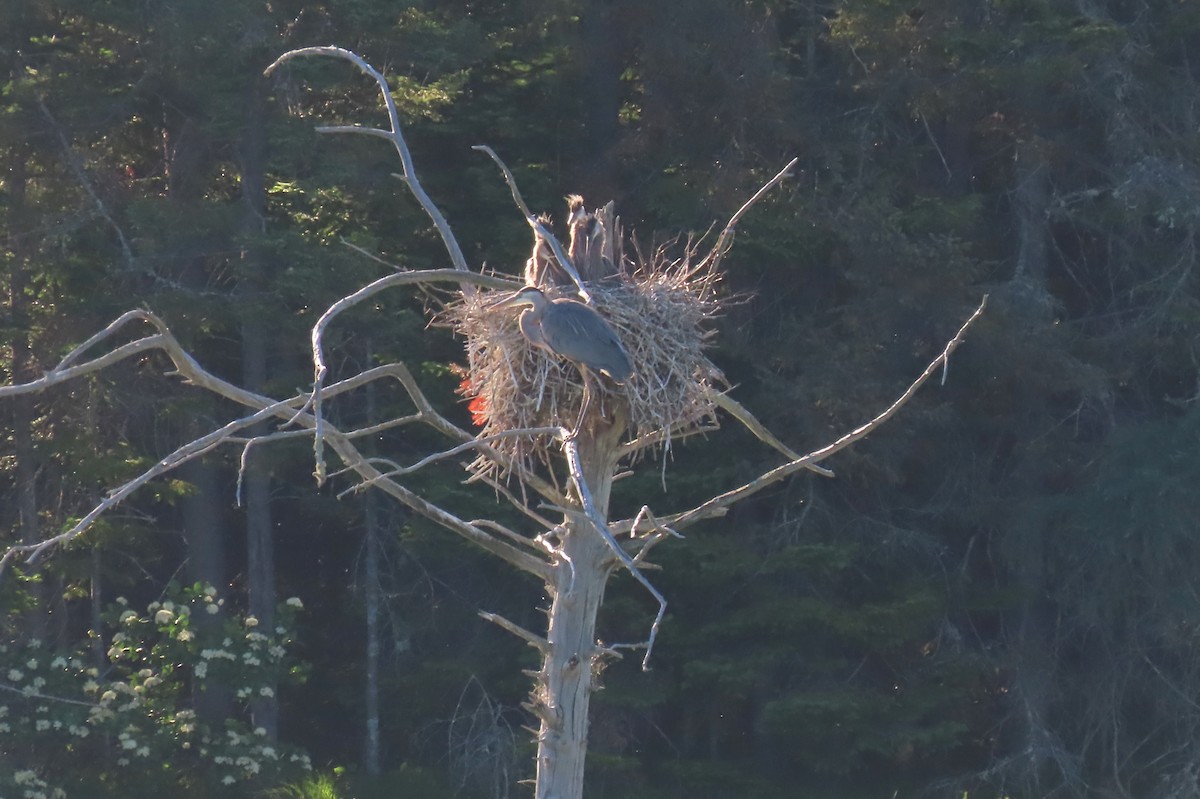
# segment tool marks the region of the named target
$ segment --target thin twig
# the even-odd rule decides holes
[[[742,216],[774,186],[790,175],[791,170],[798,162],[799,158],[793,158],[786,166],[769,181],[756,191],[754,195],[741,206],[730,219],[722,231],[712,250],[703,262],[707,264],[708,268],[715,271],[718,267],[721,261],[732,245],[732,238],[737,224]]]
[[[84,701],[41,693],[28,687],[24,688],[14,686],[2,683],[0,683],[0,690],[11,692],[22,696],[29,699],[33,699],[44,700],[92,708],[97,707],[96,703]]]
[[[338,240],[342,245],[375,262],[395,271],[401,271],[402,267],[387,261],[378,255],[369,251],[366,248],[344,239]]]
[[[543,528],[550,529],[556,526],[555,524],[528,506],[527,502],[521,501],[505,486],[489,475],[478,473],[470,479],[480,481],[494,489],[520,512],[524,514]],[[561,505],[567,503],[564,498],[559,497],[556,504]]]
[[[617,453],[620,458],[626,458],[644,449],[669,442],[680,441],[699,435],[705,435],[721,430],[719,424],[709,424],[698,426],[685,422],[666,429],[655,430],[637,437],[621,445]]]
[[[113,230],[117,238],[127,266],[133,266],[134,254],[123,231],[110,213],[88,178],[84,165],[78,154],[67,139],[62,127],[46,105],[42,96],[38,95],[35,100],[39,108],[54,130],[62,148],[68,164],[79,183],[96,207],[99,213]]]
[[[238,508],[243,506],[242,495],[245,475],[248,470],[250,452],[252,447],[258,444],[276,441],[283,439],[306,437],[313,434],[309,430],[287,430],[252,437],[248,439],[233,436],[227,437],[227,443],[243,443],[243,448],[240,456],[235,491],[235,504]]]
[[[434,462],[460,454],[466,451],[487,448],[492,442],[516,436],[554,435],[560,431],[560,427],[543,427],[503,431],[490,435],[473,439],[446,450],[433,453],[406,467],[398,467],[382,476],[387,477],[393,477],[406,475],[419,470]],[[360,490],[371,484],[363,482],[354,488]]]
[[[922,122],[929,139],[937,153],[947,175],[947,184],[953,179],[953,173],[944,154],[941,149],[924,113],[919,111],[918,114]]]

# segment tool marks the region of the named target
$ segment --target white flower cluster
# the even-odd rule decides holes
[[[290,609],[303,609],[300,598],[290,597],[280,609],[280,621],[269,624],[256,615],[192,624],[200,607],[215,615],[224,604],[212,587],[184,594],[186,600],[153,602],[141,614],[122,596],[106,618],[110,625],[104,678],[81,650],[78,656],[52,653],[35,640],[18,647],[0,644],[0,685],[6,681],[18,698],[0,708],[0,734],[28,735],[35,745],[61,746],[67,734],[77,743],[90,735],[89,745],[115,748],[109,763],[142,771],[148,759],[172,759],[172,749],[220,768],[215,778],[227,785],[243,780],[273,779],[283,769],[312,769],[308,756],[270,741],[265,728],[228,732],[217,740],[208,740],[193,710],[176,706],[190,696],[188,680],[217,679],[237,687],[236,694],[243,702],[276,697],[275,681],[288,652]],[[42,782],[34,770],[15,772],[25,781],[13,795],[8,789],[18,785],[0,770],[0,799],[56,799],[62,793]],[[105,631],[91,632],[92,641],[104,641]],[[46,700],[64,697],[78,697],[65,704]]]
[[[12,783],[23,790],[22,796],[26,799],[65,799],[66,793],[60,788],[52,788],[34,770],[18,770],[13,772],[11,779]]]

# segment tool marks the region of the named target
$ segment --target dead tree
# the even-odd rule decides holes
[[[15,557],[33,562],[84,533],[102,515],[147,483],[222,445],[259,446],[270,441],[303,436],[312,439],[318,484],[334,476],[354,481],[349,491],[377,490],[543,582],[551,605],[546,631],[530,631],[486,611],[480,615],[526,641],[542,657],[527,708],[537,719],[536,799],[579,799],[582,795],[590,699],[603,666],[626,649],[642,649],[646,669],[667,602],[642,571],[651,548],[698,521],[723,515],[731,505],[805,468],[831,477],[819,462],[863,437],[890,418],[947,359],[984,307],[983,302],[921,375],[885,411],[821,449],[801,456],[775,437],[725,391],[722,375],[704,354],[709,322],[718,305],[715,284],[741,214],[788,174],[793,162],[766,184],[733,216],[706,253],[693,244],[674,260],[662,252],[626,261],[612,205],[591,214],[571,206],[580,239],[571,255],[522,200],[510,173],[490,149],[479,147],[498,163],[534,235],[533,272],[547,275],[550,261],[567,286],[547,290],[576,293],[606,317],[629,348],[637,373],[624,387],[606,387],[591,404],[577,436],[569,436],[562,420],[574,421],[584,394],[579,372],[525,342],[512,315],[490,312],[489,301],[523,285],[516,279],[470,272],[451,228],[418,181],[384,77],[356,54],[336,47],[291,50],[266,71],[300,56],[319,55],[347,59],[379,85],[391,129],[348,126],[317,128],[320,132],[370,135],[393,142],[404,168],[401,177],[440,233],[454,268],[391,273],[340,299],[322,315],[312,332],[313,388],[283,399],[261,395],[214,376],[185,351],[164,321],[146,310],[129,311],[73,351],[40,379],[0,388],[0,398],[27,396],[125,360],[161,352],[182,381],[236,402],[251,412],[186,444],[136,478],[116,487],[70,530],[10,548],[0,559],[0,575]],[[475,435],[454,424],[431,405],[406,365],[396,361],[329,384],[324,334],[342,312],[389,288],[437,284],[458,287],[437,316],[465,338],[467,361],[462,386],[482,431]],[[609,520],[608,505],[614,475],[652,449],[665,450],[677,439],[715,428],[722,414],[734,418],[785,459],[749,482],[689,508],[656,515],[644,505],[634,518]],[[516,508],[528,522],[528,531],[513,530],[490,519],[467,520],[405,488],[405,477],[437,461],[468,456],[469,479]],[[596,621],[610,575],[625,568],[658,602],[658,611],[643,642],[600,642],[595,635]],[[327,404],[377,381],[394,381],[412,404],[412,412],[357,430],[340,430],[327,420]],[[446,437],[446,447],[408,465],[362,454],[356,443],[383,430],[426,424]],[[269,420],[277,425],[264,435],[252,432]],[[581,279],[580,271],[606,278],[592,284]],[[130,341],[127,331],[149,329]]]

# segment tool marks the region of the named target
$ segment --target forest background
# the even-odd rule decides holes
[[[592,207],[611,200],[645,248],[725,218],[794,155],[795,175],[745,218],[726,266],[726,308],[711,352],[740,399],[797,451],[819,446],[880,411],[937,353],[986,292],[993,299],[939,385],[925,388],[888,427],[829,462],[836,480],[804,473],[655,552],[669,609],[649,674],[631,658],[610,668],[593,707],[588,778],[592,797],[1194,797],[1200,790],[1200,329],[1200,5],[1182,0],[686,0],[514,0],[510,2],[5,0],[0,7],[0,241],[4,383],[31,379],[121,313],[142,306],[163,316],[206,367],[249,386],[288,392],[311,381],[307,331],[329,303],[392,268],[446,266],[438,239],[399,181],[393,151],[374,139],[316,136],[313,124],[378,121],[376,88],[342,63],[301,63],[267,80],[261,71],[287,48],[343,44],[387,71],[424,184],[450,219],[472,265],[519,274],[530,236],[493,164],[470,147],[487,143],[511,165],[527,201],[564,231],[566,193],[581,192]],[[16,795],[123,796],[517,796],[531,765],[524,700],[535,652],[475,615],[484,608],[538,630],[540,588],[383,499],[313,487],[311,447],[299,440],[255,449],[239,482],[239,449],[219,452],[138,494],[67,550],[1,584],[0,782]],[[119,484],[227,417],[230,409],[163,375],[164,361],[150,357],[2,408],[0,528],[9,544],[57,533]],[[470,424],[458,390],[462,345],[428,321],[421,299],[401,290],[343,318],[335,332],[347,372],[402,356],[449,415]],[[744,432],[729,428],[638,467],[613,499],[681,507],[754,475],[771,454]],[[626,576],[616,577],[600,624],[605,638],[638,639],[654,609]],[[358,423],[381,417],[398,398],[379,389],[337,410]],[[428,498],[465,497],[460,473],[449,467],[417,481]],[[402,461],[414,441],[381,432],[373,451]]]

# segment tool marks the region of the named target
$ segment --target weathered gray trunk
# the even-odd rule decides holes
[[[583,791],[590,702],[597,676],[603,665],[595,634],[596,622],[607,582],[616,561],[602,535],[580,516],[567,517],[562,557],[556,565],[552,585],[547,586],[551,601],[547,638],[548,646],[532,699],[532,708],[540,720],[537,759],[536,799],[581,799]],[[589,429],[580,433],[579,442],[583,470],[599,514],[606,519],[615,460],[615,452],[622,430],[619,425],[593,435]]]

